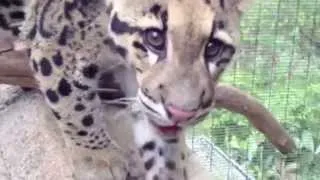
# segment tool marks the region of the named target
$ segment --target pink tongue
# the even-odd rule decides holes
[[[172,117],[172,119],[176,120],[177,121],[183,121],[187,120],[192,117],[196,115],[196,111],[185,111],[176,107],[172,106],[168,106],[167,110],[171,113]]]
[[[158,128],[162,133],[166,134],[170,134],[174,133],[174,134],[178,132],[181,128],[180,128],[176,126],[169,126],[165,127],[158,127]]]

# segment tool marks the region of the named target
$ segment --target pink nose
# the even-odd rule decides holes
[[[167,107],[167,109],[169,113],[170,114],[172,119],[178,122],[181,121],[185,121],[195,116],[197,112],[198,111],[187,111],[175,106],[170,105],[170,106]]]

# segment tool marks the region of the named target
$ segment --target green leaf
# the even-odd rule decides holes
[[[236,136],[232,136],[230,143],[230,146],[233,148],[240,149],[241,148],[239,144],[239,142]]]

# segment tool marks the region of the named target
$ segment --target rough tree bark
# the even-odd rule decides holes
[[[293,140],[277,120],[258,100],[246,93],[230,85],[218,84],[216,87],[215,101],[216,99],[216,107],[224,109],[241,114],[246,117],[253,126],[258,130],[263,133],[278,150],[283,153],[289,153],[295,151],[295,145]],[[3,40],[0,40],[0,84],[6,84],[17,85],[25,87],[37,88],[37,83],[32,75],[31,69],[29,68],[27,54],[25,51],[14,51],[14,46],[11,39],[7,39]]]

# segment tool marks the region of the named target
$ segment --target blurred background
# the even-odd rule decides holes
[[[225,111],[215,111],[204,121],[189,131],[189,144],[202,158],[203,164],[214,173],[220,173],[222,179],[234,180],[241,179],[274,180],[320,180],[320,4],[319,0],[257,0],[249,12],[245,14],[241,22],[241,47],[235,62],[223,76],[222,81],[233,85],[249,93],[260,100],[280,121],[294,139],[298,147],[298,152],[284,156],[279,152],[259,133],[249,125],[247,120],[242,116]]]

